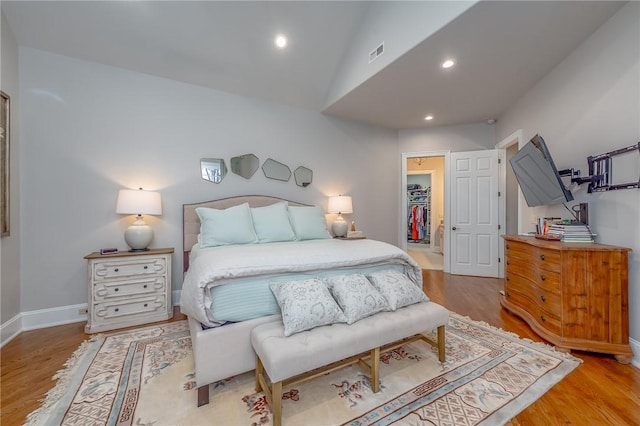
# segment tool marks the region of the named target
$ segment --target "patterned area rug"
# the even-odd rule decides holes
[[[512,334],[452,313],[447,329],[446,362],[440,365],[434,348],[422,342],[416,342],[381,355],[381,392],[372,393],[368,376],[356,365],[316,378],[283,391],[283,421],[284,425],[495,425],[503,424],[529,405],[580,364],[580,360],[543,344],[523,340]],[[58,382],[39,409],[28,416],[27,425],[232,425],[247,426],[271,424],[270,410],[263,394],[255,392],[253,373],[247,373],[211,384],[211,404],[197,408],[193,358],[187,321],[177,322],[94,337],[83,343],[57,375]]]

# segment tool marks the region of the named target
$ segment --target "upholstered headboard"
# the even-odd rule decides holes
[[[241,196],[190,204],[183,205],[183,269],[185,272],[189,264],[188,260],[191,248],[197,241],[197,236],[200,232],[200,221],[195,208],[202,207],[220,209],[224,209],[238,205],[248,203],[250,207],[261,207],[285,201],[290,205],[297,206],[305,206],[305,204],[275,197],[254,195]]]

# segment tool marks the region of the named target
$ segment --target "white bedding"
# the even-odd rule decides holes
[[[320,239],[316,240],[259,244],[251,244],[217,247],[210,250],[200,250],[197,257],[190,262],[190,266],[185,276],[181,296],[181,309],[183,313],[209,327],[215,327],[220,325],[213,317],[209,309],[211,305],[210,290],[214,286],[232,283],[234,279],[258,276],[280,275],[284,273],[295,273],[385,264],[403,265],[409,278],[422,289],[422,275],[420,266],[401,249],[386,243],[369,239],[353,240]]]

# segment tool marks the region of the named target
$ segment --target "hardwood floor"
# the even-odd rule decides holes
[[[575,356],[584,360],[583,364],[507,424],[512,426],[529,425],[640,425],[640,370],[632,366],[618,364],[612,356],[581,352],[573,352]],[[51,378],[60,369],[82,341],[88,338],[83,332],[84,322],[22,333],[1,349],[1,385],[0,425],[10,426],[23,424],[27,414],[39,407],[39,401],[55,383]],[[507,330],[535,341],[542,341],[523,321],[502,309],[499,304],[499,292],[502,288],[502,280],[474,277],[453,276],[439,271],[424,271],[424,289],[431,299],[453,311]],[[174,321],[184,319],[176,307]]]

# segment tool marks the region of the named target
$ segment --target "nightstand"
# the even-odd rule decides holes
[[[85,333],[92,333],[165,320],[174,316],[171,300],[171,268],[173,248],[153,249],[143,252],[124,252],[102,255],[97,251],[84,257],[88,262],[88,319],[85,329]]]

